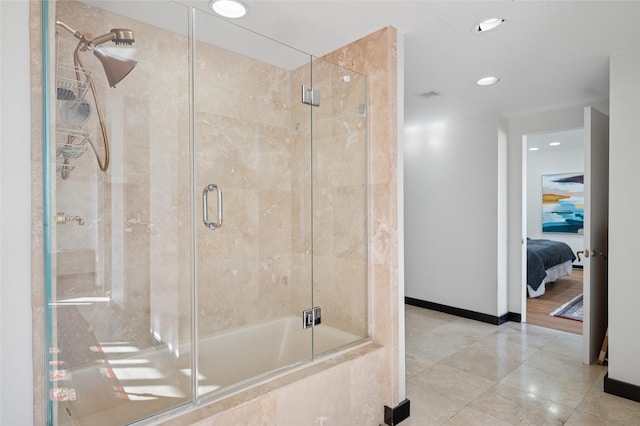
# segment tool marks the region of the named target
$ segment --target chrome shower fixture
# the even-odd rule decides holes
[[[111,41],[118,45],[132,45],[135,41],[133,32],[128,29],[116,28],[105,34],[91,39],[89,34],[84,34],[74,29],[60,21],[56,21],[56,25],[60,26],[68,31],[81,41],[75,51],[91,51],[101,61],[110,86],[113,87],[118,83],[136,66],[137,62],[133,60],[116,55],[99,47],[102,44]]]
[[[128,29],[116,28],[105,34],[98,37],[93,38],[88,34],[84,34],[72,28],[66,24],[60,21],[56,21],[56,25],[62,27],[76,37],[79,41],[74,52],[74,65],[82,69],[84,68],[80,59],[79,52],[90,51],[99,59],[102,64],[110,87],[115,88],[116,84],[118,83],[131,72],[137,63],[136,61],[116,55],[103,49],[100,45],[110,41],[114,42],[117,45],[132,45],[134,42],[134,36],[132,31]],[[97,92],[92,77],[89,75],[89,83],[92,92],[101,130],[104,147],[104,160],[101,160],[92,142],[90,142],[101,170],[107,171],[109,164],[110,151],[108,137],[104,121],[97,97]],[[78,72],[75,73],[80,80]]]

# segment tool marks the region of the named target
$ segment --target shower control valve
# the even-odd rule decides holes
[[[65,224],[68,222],[72,221],[76,221],[78,225],[84,225],[84,220],[79,216],[75,216],[67,215],[64,213],[57,213],[56,218],[56,224]]]

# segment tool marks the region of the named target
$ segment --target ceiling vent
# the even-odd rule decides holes
[[[425,93],[420,94],[421,97],[426,98],[430,98],[435,97],[441,95],[441,92],[436,90],[432,90]]]

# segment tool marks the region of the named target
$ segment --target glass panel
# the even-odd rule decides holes
[[[51,89],[53,118],[51,203],[50,368],[51,411],[54,424],[125,424],[168,410],[204,395],[219,394],[368,335],[367,239],[366,78],[292,49],[201,11],[194,12],[195,42],[189,42],[189,8],[173,2],[87,1],[56,1],[55,90]],[[135,38],[135,69],[126,68],[131,48],[115,48],[106,40]],[[303,311],[320,307],[304,328]]]
[[[198,395],[223,391],[231,386],[311,357],[311,329],[302,329],[302,310],[311,307],[310,208],[310,106],[301,103],[301,85],[310,82],[310,57],[304,54],[199,11],[196,16],[195,92],[196,196],[207,193],[207,222],[217,222],[218,188],[223,194],[223,224],[215,230],[205,226],[203,216],[197,219],[197,255]]]
[[[368,293],[367,188],[367,81],[365,76],[342,68],[317,58],[313,63],[313,85],[320,93],[320,105],[313,108],[313,161],[313,289],[314,305],[321,307],[322,323],[314,329],[314,355],[335,349],[368,336]]]
[[[56,126],[52,141],[52,154],[57,172],[52,187],[52,231],[54,267],[50,305],[52,321],[50,384],[54,419],[57,424],[90,425],[125,424],[192,400],[190,374],[190,272],[189,121],[188,8],[171,2],[139,2],[113,1],[100,3],[100,7],[83,2],[61,1],[55,3],[57,25],[55,61],[56,86],[52,95]],[[145,10],[172,17],[173,28],[165,29],[116,13],[120,10],[133,13]],[[121,82],[115,81],[128,71],[126,58],[133,52],[137,65]],[[126,40],[134,36],[134,45],[121,47],[105,41],[114,38]],[[89,39],[101,37],[93,45],[79,44],[79,31]],[[113,36],[112,28],[129,29]],[[104,134],[109,138],[109,157],[107,153]]]

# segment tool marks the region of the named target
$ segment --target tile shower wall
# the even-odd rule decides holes
[[[124,334],[133,337],[153,331],[156,338],[171,346],[188,339],[190,282],[189,259],[189,185],[188,44],[185,37],[74,1],[57,1],[55,17],[79,31],[98,35],[118,26],[134,30],[137,66],[115,89],[108,88],[101,65],[87,53],[79,53],[84,66],[91,71],[110,138],[111,164],[107,174],[100,171],[91,149],[78,159],[71,160],[74,167],[66,180],[57,174],[55,196],[56,210],[84,217],[85,226],[66,225],[56,227],[55,247],[63,251],[58,254],[57,297],[63,297],[65,271],[73,270],[65,261],[78,262],[77,256],[63,256],[68,251],[91,250],[95,253],[94,270],[94,295],[110,294],[112,302],[130,317],[130,322],[122,325]],[[78,40],[65,31],[58,31],[58,61],[73,64],[73,51]],[[88,134],[103,159],[104,153],[96,111],[93,107],[91,119],[80,128]],[[76,280],[78,287],[67,291],[87,294],[87,282]],[[164,67],[164,63],[172,63],[171,70]],[[85,98],[93,103],[90,91]],[[187,20],[187,11],[184,7],[183,19]],[[59,127],[65,125],[58,120]]]
[[[367,84],[365,75],[343,69],[322,59],[313,61],[313,86],[319,90],[321,99],[319,108],[294,103],[294,108],[300,115],[312,113],[313,121],[312,153],[308,153],[309,135],[301,135],[298,140],[298,152],[305,156],[305,164],[312,163],[312,195],[307,187],[296,186],[296,190],[305,195],[295,195],[294,199],[313,199],[313,216],[296,214],[297,218],[303,223],[313,220],[313,239],[297,246],[296,254],[309,257],[312,244],[313,256],[313,304],[322,308],[323,323],[364,337],[368,335],[367,225],[366,217],[367,201],[367,119],[366,114]],[[309,182],[308,170],[296,168],[298,175],[293,181]],[[306,67],[295,71],[293,81],[301,81],[310,71]],[[304,309],[309,302],[302,297],[293,302],[300,309]],[[300,88],[293,85],[292,89],[297,96]],[[304,265],[311,265],[310,258]]]
[[[224,222],[220,229],[210,231],[203,228],[197,232],[198,249],[199,333],[204,336],[225,329],[293,314],[289,301],[292,289],[298,287],[310,294],[309,278],[292,281],[292,163],[292,140],[290,72],[199,41],[196,47],[196,184],[197,190],[209,183],[216,183],[222,189],[224,198]]]
[[[196,45],[196,118],[197,164],[196,189],[210,182],[218,183],[224,191],[225,225],[214,235],[198,232],[199,282],[199,332],[203,335],[257,321],[300,312],[310,306],[310,196],[309,191],[310,107],[300,102],[300,85],[309,81],[309,64],[291,72],[201,42]],[[91,57],[83,62],[94,74],[112,141],[111,171],[106,175],[98,171],[90,151],[76,162],[68,180],[57,179],[59,209],[91,219],[87,227],[62,227],[56,241],[64,251],[94,251],[97,260],[91,269],[97,287],[107,286],[116,302],[149,319],[151,329],[166,343],[176,344],[189,337],[188,296],[188,162],[188,109],[187,38],[74,1],[57,2],[57,18],[82,31],[99,31],[114,26],[135,30],[138,66],[114,90],[107,88],[99,64]],[[314,111],[314,191],[316,211],[314,231],[316,305],[323,305],[325,322],[362,336],[367,335],[366,238],[364,211],[366,204],[366,121],[365,114],[366,84],[361,75],[349,73],[350,82],[344,80],[345,71],[318,59],[313,63],[316,87],[320,87],[324,101]],[[66,276],[77,256],[62,256],[59,260],[59,285],[73,278],[79,286],[87,277]],[[64,32],[59,38],[59,57],[71,59],[77,40]],[[85,128],[97,146],[101,141],[95,112]]]

